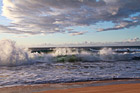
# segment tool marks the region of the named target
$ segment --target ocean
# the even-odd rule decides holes
[[[136,79],[140,78],[140,46],[111,46],[81,47],[62,47],[32,48],[27,49],[21,48],[15,44],[15,42],[7,40],[0,43],[0,87],[14,86],[25,85],[39,84],[54,83],[78,82],[81,81],[95,81],[104,80],[123,79]]]

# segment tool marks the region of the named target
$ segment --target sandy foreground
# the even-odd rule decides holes
[[[136,80],[115,80],[99,81],[93,81],[85,82],[69,83],[53,84],[37,84],[33,85],[19,86],[8,87],[0,88],[0,93],[140,93],[140,80],[138,79]]]
[[[46,91],[38,92],[35,93],[140,93],[140,84],[121,84],[119,85],[112,85],[102,86],[90,87],[76,88],[69,89],[55,90]]]

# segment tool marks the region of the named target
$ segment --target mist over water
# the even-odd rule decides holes
[[[0,87],[10,86],[21,85],[34,84],[47,83],[51,83],[72,82],[78,81],[95,80],[100,80],[116,78],[140,78],[140,64],[139,60],[140,56],[140,49],[123,49],[121,48],[117,49],[107,48],[103,48],[99,50],[93,49],[89,49],[87,50],[83,48],[84,49],[76,48],[57,48],[53,49],[53,51],[49,53],[36,53],[38,52],[31,53],[31,51],[27,49],[17,46],[16,42],[9,40],[2,40],[0,43]],[[138,60],[134,60],[135,57]]]

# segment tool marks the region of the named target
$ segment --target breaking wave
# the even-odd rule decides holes
[[[0,43],[0,65],[6,65],[10,66],[13,65],[17,65],[30,64],[40,62],[78,62],[86,62],[109,61],[121,61],[139,59],[140,57],[140,53],[135,52],[129,53],[125,52],[121,53],[118,53],[113,50],[110,48],[104,48],[98,51],[98,52],[83,50],[85,49],[71,48],[55,48],[52,53],[31,53],[28,49],[22,48],[18,46],[17,46],[16,42],[9,40],[1,40]]]
[[[45,53],[45,52],[36,53],[36,52],[32,53],[32,51],[25,48],[22,48],[16,44],[16,42],[9,40],[4,40],[0,41],[0,66],[1,64],[0,71],[0,87],[11,86],[23,85],[34,84],[55,83],[74,82],[78,81],[99,80],[113,79],[116,78],[116,79],[123,78],[136,78],[134,79],[140,78],[140,64],[139,59],[140,61],[140,55],[139,51],[135,51],[136,49],[130,52],[126,52],[128,51],[128,49],[124,51],[124,49],[119,52],[112,48],[104,48],[96,50],[84,48],[56,48],[52,50],[52,52]]]
[[[62,62],[68,61],[66,62],[70,61],[74,62],[75,61],[92,62],[99,61],[127,61],[135,59],[133,58],[138,58],[140,57],[140,53],[128,53],[126,52],[122,53],[118,53],[114,52],[111,48],[104,48],[98,51],[99,52],[84,51],[86,50],[79,51],[78,49],[64,48],[57,48],[54,54],[55,54],[57,61],[64,61]]]
[[[15,65],[30,64],[32,63],[35,58],[36,60],[37,54],[35,53],[33,54],[28,51],[27,49],[23,48],[20,47],[16,45],[16,42],[9,40],[1,40],[0,43],[0,65],[10,65],[8,66]]]

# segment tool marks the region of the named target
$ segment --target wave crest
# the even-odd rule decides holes
[[[140,59],[140,53],[133,52],[131,53],[125,53],[127,52],[119,53],[114,51],[113,49],[109,48],[104,48],[98,51],[90,51],[90,48],[89,50],[76,48],[55,48],[52,53],[30,53],[32,52],[27,50],[29,49],[22,48],[18,46],[17,46],[16,42],[9,40],[1,40],[0,43],[0,65],[7,65],[9,66],[26,64],[30,64],[38,62],[76,62],[78,61],[83,62],[108,61],[126,61],[131,60]]]
[[[18,65],[27,64],[31,63],[31,62],[33,58],[34,57],[36,57],[28,51],[26,50],[28,49],[21,48],[18,46],[17,46],[16,42],[15,42],[11,40],[1,40],[0,43],[0,55],[1,53],[0,58],[0,65]]]

